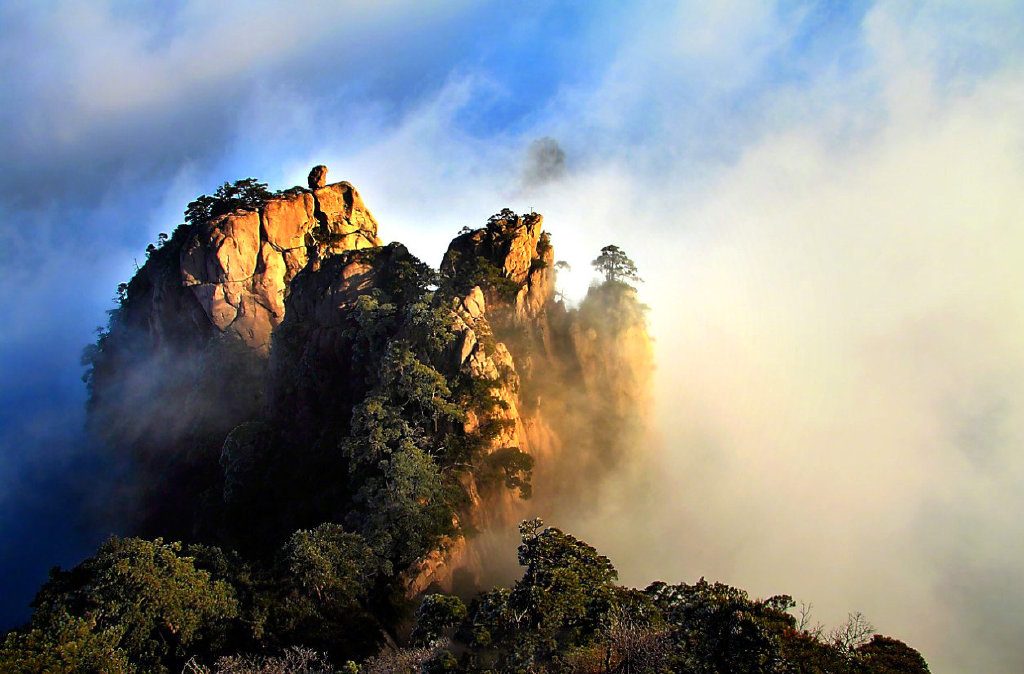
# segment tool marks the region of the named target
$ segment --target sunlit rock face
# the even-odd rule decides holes
[[[325,257],[349,250],[378,246],[377,223],[356,190],[347,181],[325,186],[326,166],[314,168],[309,182],[320,186],[312,191],[296,188],[269,200],[259,211],[233,213],[199,224],[181,251],[180,265],[182,286],[189,288],[213,326],[221,332],[235,334],[247,345],[263,352],[269,349],[272,331],[284,318],[286,289],[292,278],[309,264],[319,265]]]

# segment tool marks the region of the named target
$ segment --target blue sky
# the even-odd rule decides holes
[[[1024,630],[1024,530],[1016,515],[1024,506],[1024,346],[1024,15],[1021,2],[733,2],[316,3],[4,2],[0,5],[0,472],[3,619],[15,622],[49,565],[75,563],[106,531],[78,521],[82,499],[103,499],[89,487],[105,473],[81,433],[84,395],[77,358],[148,243],[177,224],[188,201],[227,180],[256,175],[278,189],[302,183],[310,165],[326,162],[334,179],[354,182],[381,223],[381,234],[436,264],[451,236],[506,206],[544,213],[559,256],[574,265],[563,289],[578,298],[590,280],[588,262],[602,245],[616,242],[636,260],[644,277],[659,365],[648,470],[622,483],[593,517],[566,514],[567,525],[612,557],[627,582],[719,578],[765,595],[783,591],[814,603],[821,620],[834,625],[850,610],[863,610],[879,628],[921,649],[937,671],[1020,671]],[[566,154],[564,175],[540,182],[529,148],[539,138],[552,138]],[[636,502],[636,489],[658,497]]]

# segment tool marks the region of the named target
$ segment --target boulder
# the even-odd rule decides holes
[[[530,214],[521,218],[519,222],[511,226],[512,235],[507,245],[502,265],[507,276],[518,283],[526,282],[533,260],[539,256],[537,246],[542,231],[543,217],[538,214]]]
[[[313,195],[316,203],[316,216],[331,241],[327,248],[333,252],[377,246],[382,244],[377,235],[378,224],[353,186],[345,181],[322,187],[314,191]]]
[[[471,319],[476,319],[484,315],[486,308],[484,296],[479,286],[475,286],[468,295],[462,300],[461,307]]]
[[[219,284],[204,283],[191,286],[191,290],[214,326],[222,331],[227,329],[237,316],[237,308],[229,303],[226,298],[223,285]]]
[[[322,187],[326,184],[326,177],[329,169],[324,165],[317,165],[312,168],[307,178],[308,184],[310,190],[315,190]]]

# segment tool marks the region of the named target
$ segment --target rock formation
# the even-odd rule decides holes
[[[331,456],[369,389],[359,350],[368,310],[377,311],[386,331],[392,305],[374,304],[400,298],[403,285],[426,268],[398,243],[382,247],[374,218],[350,183],[325,184],[327,167],[317,166],[309,174],[309,189],[295,188],[271,197],[259,210],[231,213],[180,228],[128,284],[125,301],[91,358],[91,419],[108,441],[148,467],[152,479],[188,481],[191,497],[152,494],[167,518],[207,532],[231,526],[233,507],[263,528],[252,535],[317,523],[331,511],[312,507],[278,523],[271,501],[303,492],[305,482],[326,489],[347,479]],[[482,461],[500,452],[520,452],[535,459],[533,514],[542,514],[577,478],[596,479],[624,456],[639,429],[652,359],[641,306],[628,288],[594,288],[578,309],[568,310],[554,298],[554,253],[540,214],[519,216],[505,209],[482,228],[458,235],[445,253],[437,295],[449,304],[404,310],[441,312],[448,335],[439,367],[450,381],[483,382],[490,402],[467,407],[457,437],[480,438]],[[455,515],[455,531],[484,530],[513,524],[526,513],[523,499],[513,490],[492,488],[469,473],[460,478],[466,501]],[[450,587],[456,567],[479,573],[478,552],[456,533],[404,572],[410,593],[434,583]],[[244,496],[251,475],[288,473],[285,491]],[[189,508],[223,502],[223,522],[211,524],[190,519]],[[228,361],[244,363],[245,377],[217,370]],[[129,431],[116,423],[126,417],[140,418]]]
[[[312,168],[307,179],[309,190],[315,190],[324,187],[326,183],[326,178],[328,170],[326,166],[322,165],[317,165]]]
[[[377,223],[354,188],[349,183],[341,182],[307,191],[297,188],[271,199],[257,212],[236,212],[198,225],[181,252],[181,280],[192,292],[214,327],[221,332],[232,332],[252,347],[265,352],[269,348],[271,332],[283,320],[286,289],[291,280],[311,260],[319,260],[326,254],[345,250],[378,246]],[[323,183],[327,167],[316,167],[310,176],[310,185]]]

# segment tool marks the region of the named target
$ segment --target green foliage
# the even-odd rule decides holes
[[[545,231],[546,232],[542,232],[538,240],[537,249],[538,254],[542,259],[552,249],[550,233]]]
[[[627,281],[642,282],[634,262],[620,249],[614,245],[609,245],[602,248],[600,255],[591,263],[597,270],[604,275],[606,283],[620,283],[628,285]]]
[[[49,614],[47,624],[37,624],[24,633],[14,632],[9,633],[0,647],[0,671],[12,673],[85,674],[129,674],[135,672],[135,668],[130,664],[126,653],[118,647],[121,635],[118,627],[103,629],[97,627],[95,618],[83,618],[70,615],[64,610]]]
[[[408,309],[407,328],[410,346],[416,348],[418,355],[428,361],[442,358],[456,338],[456,334],[453,329],[455,324],[455,315],[449,308],[442,305],[437,305],[424,301],[411,303]]]
[[[379,623],[364,607],[373,588],[377,564],[374,553],[362,536],[345,531],[339,524],[325,523],[313,529],[296,531],[282,547],[275,566],[274,601],[270,606],[269,633],[264,641],[281,645],[304,644],[343,657],[368,654],[379,641]]]
[[[509,246],[522,222],[522,218],[510,209],[506,208],[490,217],[483,229],[476,230],[464,229],[445,255],[440,283],[442,289],[447,296],[463,296],[475,286],[479,286],[489,298],[508,303],[513,302],[522,285],[508,277],[500,262],[508,253]]]
[[[506,207],[497,213],[489,217],[486,225],[490,229],[504,230],[509,225],[519,222],[521,218],[511,209]]]
[[[521,497],[528,500],[532,494],[531,480],[534,463],[533,457],[515,447],[504,447],[493,451],[484,457],[478,479],[482,487],[501,486],[510,490],[518,490]]]
[[[436,645],[444,638],[446,634],[458,626],[467,616],[467,609],[462,600],[454,596],[439,594],[432,594],[424,597],[416,613],[416,626],[411,634],[411,638],[415,644],[425,646]]]
[[[594,640],[598,635],[602,619],[613,606],[617,594],[613,582],[617,575],[609,560],[587,544],[555,528],[544,529],[541,520],[533,520],[520,525],[522,541],[518,555],[520,564],[525,567],[523,577],[509,590],[497,589],[480,596],[470,611],[470,617],[460,630],[460,637],[471,649],[472,667],[487,668],[489,662],[500,669],[513,671],[534,669],[555,657]]]
[[[278,587],[286,585],[272,571],[259,561],[245,558],[235,551],[226,551],[216,546],[193,544],[186,547],[185,551],[193,560],[195,567],[210,574],[211,580],[222,582],[232,588],[238,605],[238,618],[231,622],[226,645],[233,647],[249,647],[254,644],[263,643],[274,629],[269,623],[271,613],[282,603]]]
[[[757,601],[735,587],[701,580],[694,585],[655,583],[643,591],[618,587],[612,563],[586,543],[536,520],[521,523],[518,556],[524,575],[510,588],[497,588],[478,596],[469,608],[457,597],[439,594],[425,596],[419,606],[409,648],[388,647],[358,666],[350,662],[340,669],[330,663],[368,657],[383,643],[377,615],[371,611],[376,563],[364,539],[333,523],[295,532],[282,547],[272,573],[257,570],[236,555],[210,546],[190,546],[183,557],[177,544],[111,538],[96,555],[69,572],[55,572],[36,598],[36,613],[27,629],[9,634],[0,647],[0,670],[15,672],[167,672],[238,674],[245,672],[444,672],[467,671],[684,672],[690,674],[718,674],[752,672],[830,672],[834,674],[927,674],[927,664],[918,652],[900,641],[879,635],[851,649],[799,629],[789,610],[795,605],[785,594]],[[247,621],[262,606],[264,631],[249,640],[223,637],[226,621],[238,616]],[[859,635],[863,619],[834,631]],[[284,654],[227,655],[240,649]]]
[[[379,559],[381,572],[389,576],[409,566],[420,557],[436,547],[442,537],[455,534],[450,505],[445,498],[445,491],[437,465],[427,453],[413,445],[397,451],[378,463],[377,469],[364,480],[355,497],[358,507],[350,516],[371,543]]]
[[[273,194],[267,189],[267,184],[250,177],[230,183],[226,182],[218,188],[212,197],[204,194],[188,204],[184,216],[187,223],[192,224],[198,224],[237,210],[251,211],[260,209]]]
[[[509,489],[529,498],[534,458],[514,446],[495,449],[513,425],[503,391],[518,392],[519,378],[550,365],[549,351],[559,348],[555,317],[547,326],[500,324],[500,310],[488,316],[517,358],[518,371],[500,363],[497,379],[469,376],[453,359],[457,301],[475,284],[510,301],[521,288],[495,263],[523,219],[506,208],[489,219],[485,229],[463,233],[465,260],[450,250],[445,280],[399,245],[345,253],[321,260],[327,274],[300,274],[294,285],[325,291],[324,279],[351,262],[363,263],[373,283],[324,330],[313,315],[296,319],[291,305],[272,347],[286,385],[277,393],[286,407],[264,413],[259,394],[241,403],[233,388],[261,391],[265,365],[238,342],[204,338],[189,347],[199,358],[171,365],[181,380],[155,380],[139,399],[140,415],[166,425],[168,408],[188,429],[141,428],[131,442],[215,465],[216,473],[163,471],[147,486],[170,512],[196,515],[163,518],[208,540],[240,546],[243,555],[208,545],[188,546],[114,537],[75,570],[56,573],[38,595],[32,623],[0,646],[0,669],[16,671],[178,671],[190,655],[191,671],[332,671],[332,663],[363,659],[386,642],[389,648],[364,662],[362,672],[571,671],[700,673],[791,671],[868,672],[928,671],[916,651],[884,636],[867,642],[856,628],[831,641],[797,628],[788,596],[753,601],[743,591],[720,584],[654,584],[645,591],[617,587],[615,567],[588,544],[537,520],[522,524],[518,557],[524,574],[513,586],[480,594],[468,607],[455,597],[432,594],[421,601],[411,639],[430,648],[397,648],[411,611],[402,593],[419,560],[459,536],[472,476],[480,490]],[[135,303],[179,282],[179,250],[200,223],[237,208],[259,208],[270,194],[251,178],[191,202],[185,224],[152,246],[145,273],[120,286],[110,325],[84,357],[90,388],[141,353],[152,357],[152,345],[139,338],[149,327],[131,324]],[[640,281],[634,264],[615,246],[606,246],[594,263],[606,281],[593,287],[572,320],[586,330],[612,336],[644,323],[645,308],[628,282]],[[494,357],[499,346],[484,320],[473,325],[482,352]],[[559,385],[568,368],[551,368],[548,385]],[[537,245],[542,258],[552,260],[546,232]],[[542,388],[517,402],[539,405]],[[466,433],[467,411],[473,411],[477,429]],[[291,650],[302,643],[328,655]],[[119,395],[107,379],[105,395]],[[150,437],[170,438],[162,447]]]
[[[416,356],[409,344],[402,340],[394,340],[390,345],[381,363],[380,382],[392,405],[404,412],[404,416],[417,426],[436,430],[442,421],[461,421],[464,417],[463,409],[451,401],[451,393],[445,376]]]
[[[376,361],[385,350],[389,341],[397,329],[398,308],[380,289],[375,289],[368,293],[359,296],[351,312],[351,326],[344,335],[351,342],[352,358],[354,362],[367,368],[372,373],[375,369]]]
[[[366,596],[374,570],[373,552],[359,535],[347,532],[338,524],[325,523],[312,530],[299,530],[293,534],[283,548],[282,561],[290,585],[301,595],[308,598],[337,605],[351,604]]]
[[[331,674],[350,671],[343,669],[335,669],[325,655],[307,648],[295,646],[286,649],[281,655],[233,655],[219,658],[213,668],[195,664],[183,671],[183,674]]]
[[[401,571],[435,547],[443,537],[455,535],[452,510],[462,498],[442,472],[443,463],[451,458],[444,441],[454,435],[465,415],[449,385],[449,379],[435,366],[444,356],[453,338],[451,311],[433,300],[426,286],[432,277],[422,272],[422,262],[393,265],[390,284],[358,299],[353,324],[347,335],[352,341],[354,358],[364,363],[371,387],[364,399],[354,407],[350,431],[340,444],[340,453],[348,462],[353,502],[346,519],[372,546],[383,574],[389,576]]]
[[[856,648],[854,653],[855,659],[855,672],[869,672],[873,674],[927,674],[929,670],[927,663],[919,652],[898,640],[875,633],[871,641]]]
[[[470,267],[463,273],[458,276],[464,280],[461,286],[464,292],[470,290],[474,285],[495,293],[498,297],[506,302],[514,301],[521,285],[507,276],[502,268],[485,258],[477,256],[472,260]]]
[[[539,628],[570,628],[578,634],[596,629],[601,615],[609,609],[614,594],[613,585],[617,573],[608,558],[601,555],[590,545],[553,527],[543,528],[542,520],[537,519],[520,524],[521,544],[518,550],[518,562],[525,567],[523,576],[512,589],[511,605],[524,610],[526,623]]]
[[[654,583],[646,590],[669,623],[676,626],[672,636],[679,649],[680,657],[690,672],[717,674],[773,671],[783,664],[780,635],[794,631],[797,622],[786,611],[794,605],[789,596],[780,596],[761,601],[752,601],[744,591],[719,583],[711,584],[702,579],[695,585]]]
[[[209,572],[196,569],[191,558],[179,556],[181,544],[111,537],[99,549],[95,557],[88,559],[70,572],[55,572],[36,596],[32,628],[51,633],[58,642],[61,628],[69,616],[85,621],[100,635],[117,634],[116,644],[110,643],[147,671],[166,671],[168,664],[175,662],[206,641],[214,641],[224,628],[224,623],[237,615],[237,605],[232,588],[224,582],[211,580]]]
[[[392,297],[397,304],[404,305],[422,299],[429,289],[437,284],[438,280],[437,272],[414,256],[407,254],[401,256],[397,256],[394,262],[386,268],[380,284],[383,291]]]
[[[599,285],[592,285],[579,307],[578,312],[580,326],[588,329],[592,328],[600,334],[615,336],[632,327],[645,325],[648,306],[640,302],[633,287],[621,282],[606,282]]]

